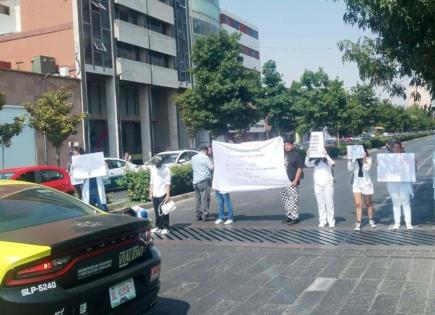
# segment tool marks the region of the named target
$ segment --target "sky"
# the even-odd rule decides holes
[[[231,12],[237,16],[257,26],[259,30],[260,44],[260,57],[262,63],[270,59],[276,60],[278,70],[283,76],[288,85],[294,80],[299,80],[305,69],[316,70],[321,66],[331,78],[339,77],[344,83],[347,88],[354,86],[360,80],[357,66],[353,63],[342,63],[342,54],[339,50],[337,44],[340,40],[347,39],[355,41],[362,36],[370,34],[344,23],[343,18],[345,7],[343,0],[334,1],[330,0],[220,0],[221,7]],[[379,90],[378,95],[384,98],[389,95]],[[394,98],[395,102],[401,101]]]

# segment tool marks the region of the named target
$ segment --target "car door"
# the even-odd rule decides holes
[[[66,179],[65,179],[63,174],[57,170],[53,169],[47,169],[45,170],[40,170],[36,172],[36,182],[39,184],[61,191],[65,192],[66,186]]]
[[[178,159],[177,162],[178,165],[183,165],[189,162],[190,162],[191,158],[188,153],[189,152],[185,152],[181,154]]]
[[[126,170],[125,171],[126,162],[118,159],[106,159],[106,163],[108,166],[108,178],[105,179],[105,186],[108,188],[114,188],[118,187],[116,180],[123,176],[124,175]]]

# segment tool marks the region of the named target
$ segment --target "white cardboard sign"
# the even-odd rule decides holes
[[[215,172],[214,170],[213,187],[216,190],[226,192],[262,190],[276,188],[281,188],[290,184],[285,168],[283,142],[281,136],[267,141],[251,142],[236,144],[213,141],[213,149]]]
[[[87,154],[72,156],[72,176],[76,179],[84,179],[98,177],[103,177],[107,175],[107,170],[103,152],[96,153]]]
[[[379,182],[416,182],[416,174],[415,153],[383,153],[377,155],[377,174]]]
[[[362,145],[349,145],[351,146],[347,146],[347,158],[350,159],[360,159],[364,158],[365,155],[364,148]]]
[[[324,150],[325,150],[324,145],[324,137],[323,132],[311,132],[310,138],[309,153],[310,158],[320,158],[325,157]]]

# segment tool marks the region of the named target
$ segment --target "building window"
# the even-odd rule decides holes
[[[141,62],[146,62],[148,61],[147,54],[147,50],[144,49],[140,47],[120,42],[117,42],[117,55],[118,57],[136,61]]]
[[[105,53],[106,51],[107,53],[107,50],[103,42],[99,39],[94,39],[94,46],[96,50],[97,48],[97,50]]]
[[[255,50],[245,46],[241,45],[240,44],[241,48],[241,53],[243,54],[259,60],[260,59],[260,55],[258,51]]]
[[[105,83],[103,82],[90,82],[88,85],[89,110],[89,114],[94,114],[103,115],[107,113],[106,106],[106,96]]]
[[[0,3],[0,14],[9,15],[10,15],[10,8],[8,6],[2,5]]]

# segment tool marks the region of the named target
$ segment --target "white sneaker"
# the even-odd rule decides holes
[[[157,228],[154,228],[150,231],[153,233],[159,233],[161,230],[160,229],[156,227]]]
[[[217,225],[224,223],[224,220],[220,219],[217,219],[215,222],[216,226]]]
[[[407,231],[408,230],[412,230],[413,228],[412,224],[406,224]]]
[[[169,230],[167,229],[163,229],[160,231],[160,235],[165,235],[169,234]]]
[[[322,228],[326,227],[327,224],[325,223],[321,223],[317,226],[320,228]]]
[[[224,224],[226,225],[230,225],[234,223],[234,221],[230,219],[227,219]]]
[[[400,224],[394,224],[393,226],[393,230],[399,230],[400,228]]]
[[[360,222],[356,222],[354,230],[356,231],[360,231],[361,229],[361,223]]]
[[[334,223],[330,223],[329,226],[331,228],[335,228],[335,221]]]
[[[376,228],[376,225],[374,220],[372,219],[369,220],[369,226],[370,224],[371,228]]]

